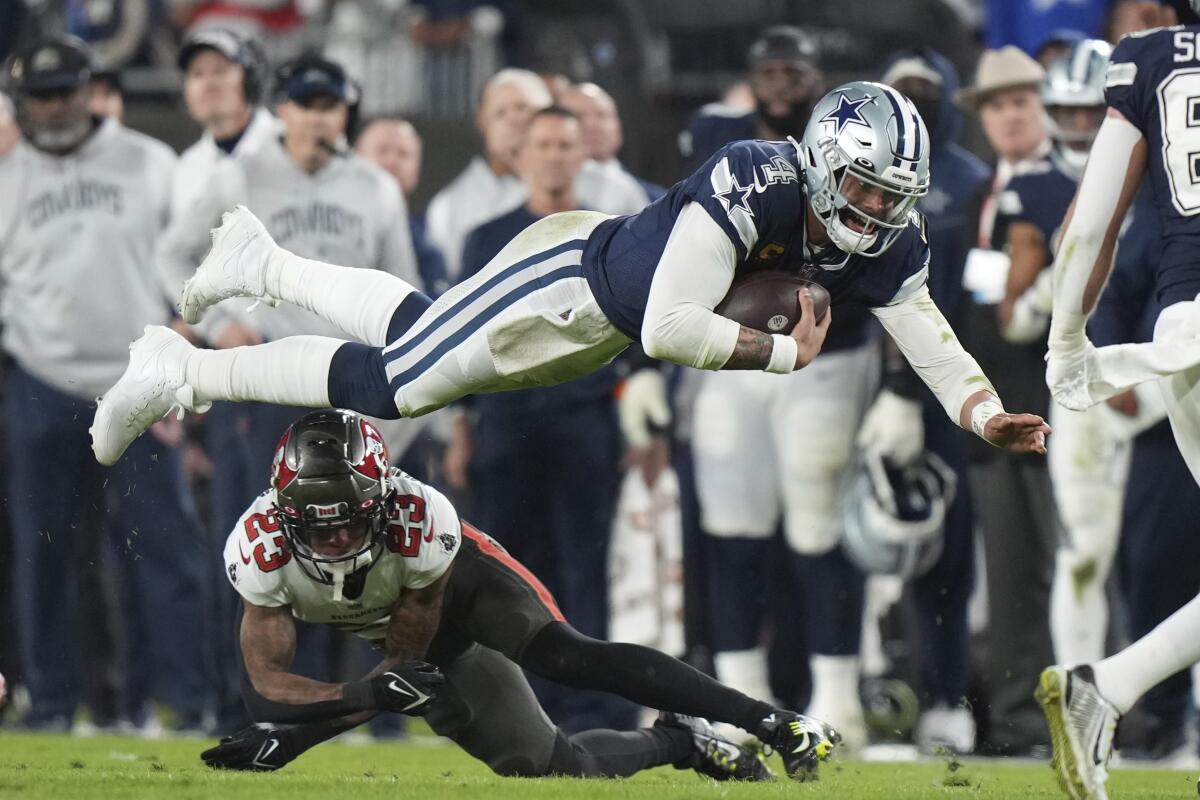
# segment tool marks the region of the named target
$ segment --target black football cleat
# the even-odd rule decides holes
[[[817,719],[789,711],[780,710],[773,713],[763,720],[757,733],[761,741],[781,756],[788,776],[797,781],[816,781],[819,762],[826,760],[841,740],[841,736],[829,725]]]
[[[705,719],[668,712],[662,712],[654,727],[674,727],[686,730],[692,736],[693,750],[689,757],[673,765],[678,769],[693,769],[697,772],[719,781],[769,781],[774,779],[774,775],[759,754],[732,742],[720,738]]]

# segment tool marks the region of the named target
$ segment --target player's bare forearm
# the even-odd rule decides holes
[[[295,626],[288,607],[265,608],[245,602],[240,637],[246,670],[255,691],[270,701],[283,704],[295,705],[340,700],[343,685],[320,682],[288,672],[295,653],[296,641]]]
[[[763,370],[769,364],[773,347],[773,340],[770,334],[742,326],[733,352],[722,368],[726,370],[752,369],[757,370]]]
[[[404,661],[424,658],[439,625],[445,588],[453,568],[452,563],[445,573],[427,587],[406,592],[393,608],[385,637],[385,659],[377,669],[382,671]]]

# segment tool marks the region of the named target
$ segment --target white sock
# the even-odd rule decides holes
[[[811,655],[810,660],[810,668],[812,679],[812,693],[809,705],[809,709],[821,709],[855,707],[861,706],[858,688],[861,670],[860,657],[854,656]]]
[[[1123,714],[1129,710],[1141,695],[1168,677],[1200,661],[1200,596],[1197,596],[1161,623],[1153,630],[1120,652],[1093,665],[1096,684],[1101,694]]]
[[[1093,663],[1103,658],[1108,622],[1108,608],[1105,594],[1106,566],[1099,563],[1099,559],[1091,559],[1089,564],[1079,564],[1080,559],[1066,548],[1058,550],[1050,600],[1050,626],[1056,662],[1062,664],[1078,664]]]
[[[749,696],[769,703],[774,701],[769,683],[767,651],[762,646],[746,650],[719,652],[714,654],[714,667],[718,681]]]
[[[264,284],[267,294],[315,313],[358,341],[378,347],[388,344],[388,327],[395,310],[406,297],[417,289],[394,275],[379,270],[338,266],[299,257],[281,248],[276,248],[268,259],[264,272]]]
[[[718,681],[748,696],[773,704],[775,703],[769,683],[767,650],[763,647],[757,647],[747,650],[718,652],[714,654],[714,669]],[[753,731],[745,731],[730,723],[712,722],[713,726],[718,735],[727,740],[744,745],[754,740]]]
[[[200,400],[260,401],[286,405],[326,408],[331,405],[328,392],[328,378],[333,354],[347,342],[333,338],[313,336],[295,336],[259,345],[216,350],[197,349],[191,352],[185,367],[185,376]]]

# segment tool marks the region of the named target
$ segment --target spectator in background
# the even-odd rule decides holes
[[[519,204],[525,196],[526,188],[514,172],[515,155],[532,113],[552,104],[551,94],[537,73],[518,69],[504,69],[493,76],[484,87],[474,121],[484,140],[484,154],[473,158],[464,170],[432,199],[427,214],[429,238],[444,254],[451,283],[460,281],[464,239],[471,230],[498,215],[499,211]],[[600,195],[594,195],[594,187],[576,187],[582,202],[591,210],[614,214],[634,214],[646,205],[646,196],[639,186],[611,193],[606,183],[600,183]]]
[[[97,69],[92,77],[89,107],[92,113],[101,117],[110,117],[120,122],[124,123],[124,103],[123,88],[119,70],[113,68]]]
[[[393,177],[406,200],[410,199],[419,182],[422,163],[423,143],[419,133],[409,121],[396,117],[380,117],[366,123],[357,137],[356,148],[358,154],[382,169]],[[410,212],[408,218],[410,232],[424,291],[430,297],[436,299],[449,288],[445,259],[439,250],[430,242],[427,233],[425,216]]]
[[[885,454],[900,463],[915,456],[921,447],[935,452],[958,476],[956,497],[946,514],[943,550],[932,568],[913,582],[910,592],[915,609],[917,659],[924,707],[916,732],[917,744],[929,755],[943,748],[962,754],[973,752],[976,737],[975,720],[962,701],[967,696],[969,659],[968,601],[974,586],[975,558],[974,533],[964,440],[930,391],[922,385],[898,353],[889,349],[884,363],[896,367],[885,371],[885,386],[867,419],[901,426],[884,431],[866,424],[860,429],[860,446],[885,448]],[[959,83],[954,67],[944,56],[930,48],[894,53],[881,79],[912,100],[927,125],[931,142],[931,188],[917,207],[925,215],[930,248],[929,287],[931,296],[952,326],[957,328],[963,307],[962,274],[973,231],[966,208],[989,174],[985,164],[956,143],[962,115],[952,102]],[[904,418],[884,413],[888,404],[903,410]],[[917,434],[904,451],[903,434]]]
[[[983,532],[989,608],[989,648],[986,673],[989,751],[1024,755],[1048,744],[1041,712],[1032,698],[1040,670],[1052,653],[1048,624],[1051,577],[1059,535],[1057,515],[1045,458],[1037,455],[1016,459],[995,448],[977,448],[969,444],[971,484],[976,513]],[[1045,382],[1045,340],[1021,345],[1011,344],[1003,337],[998,311],[1004,296],[1009,263],[1005,250],[1010,219],[1005,213],[1007,183],[1015,176],[1049,169],[1050,144],[1039,89],[1045,70],[1017,47],[1009,46],[982,54],[973,86],[958,93],[959,104],[979,114],[985,136],[998,158],[991,181],[985,184],[977,217],[977,246],[969,253],[963,280],[968,293],[960,335],[1006,402],[1048,416],[1050,398]]]
[[[636,184],[646,194],[646,203],[656,200],[666,192],[664,188],[637,178],[627,171],[617,157],[623,143],[623,129],[615,101],[604,89],[593,83],[583,83],[571,87],[564,92],[560,104],[577,116],[581,123],[587,157],[580,174],[580,191],[591,197],[603,197],[609,204],[615,200],[600,194],[608,187],[609,192],[632,192],[628,184]]]
[[[175,155],[165,145],[121,127],[115,119],[98,120],[89,113],[90,54],[82,43],[68,36],[35,40],[11,65],[9,76],[16,88],[17,116],[25,138],[0,164],[0,265],[5,353],[10,360],[4,396],[9,464],[21,466],[5,470],[13,539],[12,573],[22,674],[32,700],[25,725],[42,730],[67,730],[80,701],[79,604],[94,602],[73,592],[72,549],[76,534],[98,540],[106,527],[128,591],[124,606],[127,630],[123,714],[137,727],[147,723],[152,698],[171,707],[181,728],[199,730],[208,695],[205,668],[205,545],[183,474],[178,423],[158,422],[110,471],[98,470],[89,455],[88,419],[95,400],[123,370],[129,343],[146,324],[165,324],[169,311],[154,261],[155,240],[166,221]]]
[[[278,123],[262,105],[266,66],[265,56],[256,41],[227,30],[211,29],[190,34],[182,43],[177,62],[183,73],[183,97],[189,116],[204,129],[201,138],[182,153],[172,191],[172,218],[185,216],[210,181],[212,171],[225,156],[241,156],[253,151],[278,132]]]
[[[266,65],[258,43],[228,30],[210,29],[195,32],[184,39],[176,61],[183,74],[183,99],[189,116],[204,129],[201,137],[181,154],[171,193],[173,225],[188,225],[203,208],[204,193],[223,160],[245,158],[278,132],[278,121],[261,105]],[[223,542],[261,476],[261,470],[246,471],[253,462],[248,436],[251,424],[249,408],[232,403],[217,403],[203,421],[204,446],[213,465],[209,487],[209,532],[214,543]],[[236,598],[233,592],[218,591],[213,594],[210,618],[216,620],[211,647],[218,731],[226,732],[238,729],[246,720],[240,696],[240,675],[236,643],[230,626],[219,622],[236,618]],[[207,338],[217,349],[258,343],[262,340],[253,328],[232,318],[219,322],[218,318],[201,326],[194,334]],[[203,256],[208,242],[201,239],[182,272],[174,277],[167,293],[173,299],[180,283]],[[215,573],[208,586],[223,586],[223,576]],[[219,563],[211,563],[212,571],[223,569]]]
[[[749,82],[756,108],[748,112],[741,107],[715,103],[704,106],[691,117],[687,131],[680,136],[680,148],[691,170],[703,162],[724,145],[733,141],[752,139],[782,140],[789,136],[801,137],[813,104],[824,94],[824,76],[816,65],[818,54],[815,42],[802,29],[791,26],[775,26],[765,30],[748,52]]]
[[[460,486],[469,481],[474,491],[474,518],[503,543],[507,549],[544,579],[571,624],[589,636],[606,639],[608,610],[606,589],[609,539],[620,474],[621,441],[614,396],[619,373],[612,364],[566,384],[475,397],[470,400],[470,414],[458,417],[447,470],[448,480]],[[529,225],[551,214],[582,208],[574,185],[585,156],[582,127],[573,113],[555,106],[535,111],[522,140],[514,163],[528,192],[526,202],[469,233],[464,250],[463,273],[466,278],[478,271]],[[577,705],[567,706],[543,695],[549,711],[566,730],[583,730],[598,722]],[[581,700],[586,695],[554,693],[564,701]]]

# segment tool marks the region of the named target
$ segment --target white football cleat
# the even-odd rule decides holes
[[[195,348],[177,333],[163,326],[146,326],[143,336],[130,345],[130,363],[120,379],[99,401],[93,424],[90,429],[93,450],[98,461],[106,466],[115,464],[132,442],[155,422],[177,408],[181,417],[184,411],[206,411],[210,403],[197,403],[193,388],[185,382],[184,371],[187,357]]]
[[[1047,668],[1042,672],[1035,695],[1044,710],[1051,736],[1053,751],[1051,766],[1055,771],[1060,786],[1072,800],[1106,800],[1107,765],[1113,749],[1113,738],[1120,715],[1112,705],[1101,696],[1095,684],[1091,667],[1087,665],[1071,668],[1056,665]]]
[[[185,282],[178,303],[178,308],[184,321],[190,324],[198,323],[207,309],[223,300],[236,297],[252,297],[275,307],[280,302],[265,293],[264,275],[268,258],[277,245],[257,217],[244,206],[239,205],[223,215],[221,226],[212,231],[212,245],[209,252],[193,276]]]

